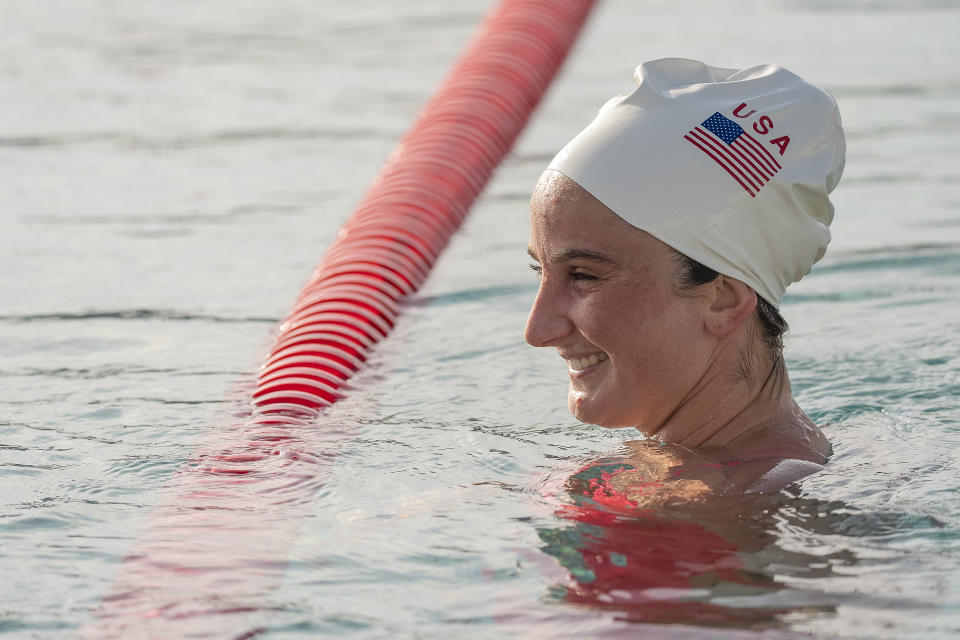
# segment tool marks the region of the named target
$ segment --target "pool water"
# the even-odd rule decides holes
[[[960,504],[957,455],[960,427],[960,86],[957,74],[959,2],[752,2],[719,14],[708,0],[609,1],[599,6],[562,76],[392,334],[351,384],[350,395],[301,431],[257,489],[225,480],[205,481],[207,506],[186,529],[169,525],[201,456],[238,432],[251,382],[277,323],[380,165],[491,2],[350,2],[0,2],[0,221],[0,633],[11,638],[132,637],[252,638],[505,637],[794,638],[952,638],[960,631]],[[577,424],[565,411],[566,368],[554,353],[525,346],[521,330],[537,284],[525,257],[527,194],[552,153],[584,126],[605,98],[629,88],[634,64],[662,56],[685,56],[728,67],[775,61],[830,89],[841,106],[848,137],[847,168],[835,199],[834,241],[824,260],[784,298],[783,313],[792,326],[786,356],[798,402],[831,438],[835,452],[827,468],[780,495],[625,515],[613,478],[629,469],[637,432]],[[176,559],[194,570],[177,574],[150,559]],[[147,615],[128,603],[153,603]]]

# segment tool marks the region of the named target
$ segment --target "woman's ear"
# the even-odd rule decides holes
[[[704,329],[716,338],[723,338],[734,332],[753,312],[757,305],[757,295],[753,289],[739,280],[722,274],[706,285],[709,287],[708,294],[708,306],[704,322]]]

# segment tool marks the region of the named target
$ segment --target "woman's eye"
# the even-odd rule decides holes
[[[570,279],[576,283],[584,283],[593,282],[599,280],[600,278],[589,273],[575,269],[570,271],[569,274]],[[530,263],[529,266],[531,270],[535,273],[538,278],[542,278],[543,274],[543,269],[541,265],[534,263]]]
[[[598,277],[591,274],[580,271],[572,271],[570,276],[573,280],[583,282],[591,282],[595,281],[599,279]]]

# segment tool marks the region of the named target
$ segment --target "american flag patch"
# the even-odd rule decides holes
[[[782,168],[772,154],[738,124],[717,112],[682,137],[702,151],[719,165],[745,190],[754,198],[762,187]]]

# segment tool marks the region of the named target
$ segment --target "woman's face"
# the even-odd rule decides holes
[[[579,186],[558,172],[548,171],[540,178],[531,201],[531,230],[529,250],[542,280],[528,319],[525,336],[530,345],[555,348],[568,367],[569,381],[568,406],[580,421],[611,427],[634,426],[648,434],[656,432],[691,393],[707,370],[715,343],[704,329],[704,298],[677,294],[671,284],[676,266],[672,250],[654,237],[629,225]]]

